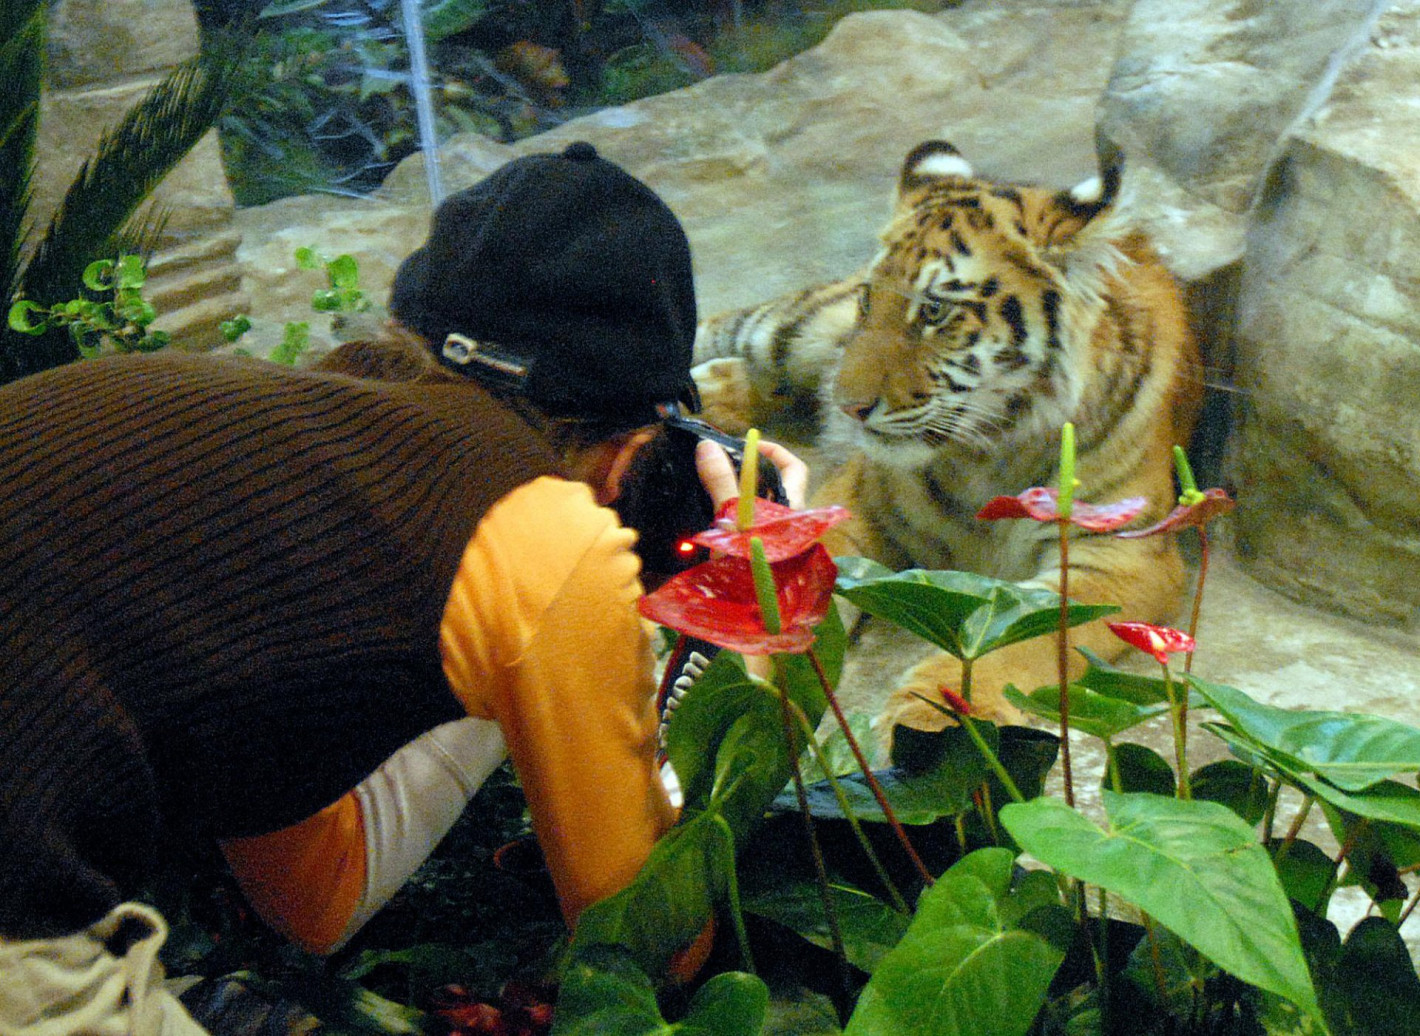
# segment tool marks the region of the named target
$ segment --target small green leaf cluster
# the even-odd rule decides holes
[[[149,328],[157,316],[154,306],[143,297],[142,290],[146,280],[145,263],[141,255],[126,254],[114,259],[96,260],[83,270],[82,283],[90,294],[47,307],[28,299],[15,299],[9,310],[8,325],[11,330],[26,335],[39,336],[54,328],[66,327],[82,358],[93,358],[106,353],[153,352],[169,344],[169,333]]]
[[[300,269],[324,270],[329,287],[314,291],[311,302],[312,308],[318,312],[364,312],[370,308],[370,302],[358,285],[359,273],[357,261],[350,254],[342,254],[334,258],[329,258],[308,247],[296,249],[295,258]]]
[[[299,268],[309,270],[322,270],[326,273],[327,287],[314,290],[310,304],[315,311],[325,313],[343,313],[364,312],[370,309],[371,303],[359,285],[358,261],[348,253],[330,258],[309,247],[304,246],[295,250],[294,256]],[[281,341],[268,357],[273,362],[291,366],[296,365],[310,346],[310,326],[308,321],[285,323]],[[221,323],[220,328],[226,341],[235,342],[250,330],[253,325],[249,317],[243,314]]]
[[[87,294],[47,307],[25,298],[14,299],[8,313],[8,328],[15,333],[38,337],[55,328],[66,328],[81,357],[87,359],[110,353],[154,352],[170,344],[169,332],[150,328],[158,315],[153,305],[142,296],[146,280],[146,263],[140,254],[121,254],[118,258],[93,261],[83,271],[82,282]],[[301,269],[325,271],[327,286],[313,292],[311,306],[318,312],[365,312],[372,305],[359,285],[358,261],[348,253],[331,258],[305,246],[295,251],[296,262]],[[302,321],[286,323],[282,339],[269,358],[274,362],[294,366],[310,346],[310,323]],[[243,313],[218,325],[227,342],[236,342],[253,327],[251,319]]]

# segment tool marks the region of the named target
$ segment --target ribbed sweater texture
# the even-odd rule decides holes
[[[556,468],[552,456],[525,422],[473,384],[381,383],[244,359],[166,354],[85,361],[32,376],[0,389],[0,936],[23,938],[76,930],[134,894],[148,876],[158,837],[239,836],[279,829],[332,802],[418,733],[462,713],[442,674],[438,645],[440,618],[463,550],[483,513],[510,489]]]

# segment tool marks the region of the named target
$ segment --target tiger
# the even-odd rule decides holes
[[[848,507],[853,517],[823,538],[831,554],[868,557],[890,567],[965,570],[1060,592],[1058,531],[1052,523],[977,520],[976,513],[991,497],[1056,483],[1063,424],[1074,423],[1077,439],[1077,500],[1100,503],[1141,495],[1149,501],[1136,525],[1161,519],[1173,506],[1172,446],[1187,446],[1201,403],[1198,350],[1180,286],[1144,234],[1131,225],[1121,201],[1124,156],[1106,142],[1100,148],[1099,173],[1070,191],[980,177],[952,144],[932,139],[913,148],[900,168],[893,210],[873,260],[851,276],[700,321],[692,368],[707,419],[735,432],[807,412],[817,422],[814,445],[834,460],[810,502]],[[1120,605],[1123,619],[1167,623],[1178,611],[1188,572],[1173,536],[1125,540],[1106,535],[1072,536],[1068,593],[1072,600]],[[1008,682],[1026,691],[1059,681],[1055,644],[1044,638],[1007,647],[977,660],[971,671],[974,713],[1006,724],[1024,720],[1001,693]],[[951,721],[921,697],[942,701],[940,689],[961,687],[961,663],[944,652],[906,669],[874,724],[887,741],[898,724],[934,731]],[[1072,644],[1113,660],[1126,648],[1097,620],[1071,631]],[[1084,670],[1083,658],[1071,651],[1072,678]]]

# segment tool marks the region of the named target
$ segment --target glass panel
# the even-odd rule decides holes
[[[527,154],[557,154],[580,140],[651,187],[675,213],[690,239],[702,333],[697,378],[711,418],[737,436],[753,423],[810,459],[819,500],[853,509],[861,536],[841,552],[871,554],[893,568],[959,568],[1059,586],[1053,528],[975,520],[990,497],[1056,484],[1062,422],[1077,426],[1079,499],[1099,504],[1142,493],[1156,522],[1180,500],[1170,448],[1186,447],[1198,489],[1225,488],[1238,507],[1208,527],[1207,554],[1195,528],[1139,542],[1077,532],[1069,588],[1084,599],[1128,605],[1127,617],[1188,628],[1206,557],[1195,671],[1283,708],[1350,709],[1420,725],[1420,220],[1415,115],[1420,79],[1420,11],[1373,0],[1175,3],[1140,0],[47,0],[43,103],[37,58],[6,60],[16,86],[0,109],[0,163],[39,111],[32,184],[25,162],[1,167],[0,230],[16,243],[0,276],[21,305],[0,341],[0,379],[7,382],[93,351],[140,347],[99,332],[71,337],[57,307],[114,290],[106,268],[85,295],[81,262],[42,282],[40,238],[103,129],[191,55],[240,52],[227,101],[208,135],[158,188],[151,222],[103,247],[144,254],[147,297],[172,348],[241,352],[302,367],[387,331],[389,293],[400,263],[426,240],[435,205]],[[960,687],[955,662],[914,669],[931,653],[917,640],[868,622],[850,649],[842,695],[849,710],[926,722],[935,714],[897,691]],[[1056,655],[1037,641],[1034,655],[991,656],[973,674],[981,699],[1049,682]],[[1155,660],[1101,635],[1074,639],[1137,673],[1157,674]],[[1092,777],[1080,800],[1095,811],[1104,749],[1083,739],[1073,765]],[[1228,757],[1224,742],[1198,734],[1194,766]],[[1172,761],[1172,731],[1157,722],[1142,739]],[[99,204],[147,181],[120,171]],[[222,326],[240,313],[250,329],[228,342]],[[1368,904],[1343,891],[1339,910],[1358,917]],[[1305,835],[1336,848],[1316,813]],[[778,300],[755,321],[724,316]],[[128,158],[164,149],[143,136]]]

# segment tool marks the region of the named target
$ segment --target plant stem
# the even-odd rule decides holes
[[[904,829],[898,819],[848,723],[825,671],[815,651],[810,647],[807,652],[807,656],[818,678],[825,696],[866,781],[886,819],[925,885],[930,886],[934,883],[934,878],[914,849]]]
[[[1001,846],[1001,836],[997,823],[990,790],[989,782],[983,782],[979,790],[979,797],[977,803],[978,808],[982,814],[995,846]]]
[[[817,837],[799,762],[799,752],[789,697],[778,680],[775,685],[780,700],[782,717],[797,800],[812,858],[834,953],[837,960],[842,993],[845,1006],[852,999],[852,985],[845,948],[825,862]]]
[[[1416,907],[1418,901],[1420,903],[1420,888],[1417,888],[1416,892],[1411,896],[1406,905],[1398,917],[1396,924],[1397,929],[1402,926]]]
[[[1060,550],[1060,608],[1059,627],[1057,631],[1057,661],[1059,680],[1059,701],[1061,756],[1064,797],[1067,805],[1074,809],[1075,803],[1069,729],[1068,629],[1069,625],[1068,584],[1069,569],[1068,546],[1068,523],[1063,521],[1058,523]]]
[[[1191,800],[1191,785],[1187,767],[1185,718],[1186,714],[1178,699],[1178,694],[1167,663],[1160,663],[1164,676],[1166,694],[1168,698],[1172,718],[1176,760],[1178,771],[1178,797],[1183,800]],[[1187,699],[1187,688],[1185,687],[1183,697],[1185,704]]]
[[[1273,858],[1274,865],[1278,865],[1286,856],[1304,824],[1315,801],[1314,796],[1307,794],[1284,838]]]
[[[734,867],[730,867],[727,876],[727,896],[729,911],[740,953],[743,969],[751,973],[757,973],[749,938],[744,920],[737,874]],[[734,836],[728,822],[722,814],[714,818],[733,853]]]
[[[1107,773],[1112,789],[1117,793],[1123,794],[1122,781],[1119,773],[1115,748],[1110,738],[1104,738]]]
[[[810,750],[826,775],[840,808],[874,869],[877,876],[884,886],[895,908],[904,913],[911,913],[910,909],[872,847],[840,784],[810,727],[808,718],[796,704],[791,703],[801,729],[805,734]]]
[[[963,659],[961,665],[961,681],[960,692],[961,696],[968,704],[972,704],[972,672],[974,660],[970,659]]]
[[[915,697],[958,720],[1003,785],[1014,802],[1025,802],[1025,798],[996,754],[986,742],[975,725],[975,721],[965,714],[953,712],[923,695],[913,692]]]
[[[961,713],[958,718],[965,729],[1014,802],[1025,802],[1025,798],[996,754],[986,742],[971,717]]]
[[[1080,937],[1089,948],[1096,971],[1097,981],[1102,977],[1102,967],[1097,946],[1091,935],[1089,926],[1090,918],[1088,910],[1087,887],[1085,882],[1074,878],[1068,879],[1074,909],[1075,921],[1080,931]]]
[[[1156,929],[1152,917],[1146,913],[1141,915],[1143,920],[1149,945],[1153,973],[1161,1008],[1166,1007],[1168,1000],[1167,983]]]
[[[1271,784],[1264,813],[1262,824],[1262,841],[1264,846],[1270,845],[1274,828],[1278,801],[1282,787],[1282,783],[1280,780]],[[1255,775],[1259,772],[1254,768]]]
[[[1200,524],[1198,531],[1200,546],[1200,563],[1197,583],[1191,609],[1188,634],[1196,642],[1197,632],[1205,583],[1209,565],[1209,542],[1205,528]],[[1190,649],[1185,655],[1184,674],[1190,673],[1194,650]],[[1183,708],[1185,719],[1187,714],[1187,697],[1185,696]]]
[[[1099,896],[1098,914],[1100,923],[1100,934],[1095,954],[1096,978],[1099,990],[1100,1018],[1100,1033],[1111,1033],[1110,1017],[1109,936],[1108,894],[1102,885],[1098,890]]]
[[[1341,879],[1350,868],[1349,856],[1364,833],[1368,831],[1371,823],[1370,818],[1363,818],[1351,828],[1332,867],[1332,872],[1327,886],[1324,891],[1323,901],[1331,896],[1340,884]]]

